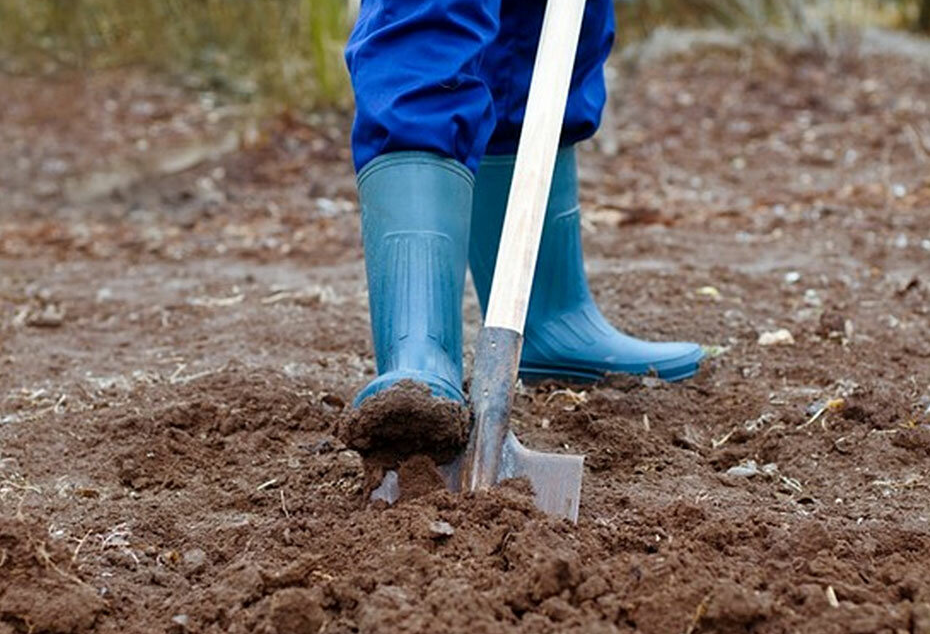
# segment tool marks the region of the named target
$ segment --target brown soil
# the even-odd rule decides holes
[[[286,118],[251,127],[229,109],[132,71],[51,82],[0,76],[0,298],[0,634],[27,632],[811,632],[930,632],[930,437],[930,69],[905,59],[789,51],[763,46],[737,51],[717,49],[661,61],[622,76],[607,126],[621,146],[616,156],[584,150],[585,237],[593,290],[607,316],[635,335],[700,340],[713,352],[696,378],[677,385],[620,376],[585,390],[548,384],[520,390],[514,411],[515,429],[529,447],[588,455],[579,525],[539,515],[519,482],[487,494],[457,496],[435,488],[428,462],[405,466],[419,494],[392,507],[366,503],[367,476],[360,456],[337,439],[336,430],[355,391],[373,376],[358,224],[344,117]],[[193,152],[201,140],[221,138],[231,129],[242,136],[237,152]],[[760,346],[760,333],[789,329],[794,344]],[[473,344],[479,310],[468,296],[468,346]]]
[[[357,408],[347,408],[346,414],[338,430],[338,436],[349,447],[362,453],[368,457],[380,454],[394,460],[418,453],[428,453],[438,460],[450,460],[463,446],[467,438],[470,420],[468,408],[451,400],[433,398],[427,385],[405,380],[382,392],[368,398]]]

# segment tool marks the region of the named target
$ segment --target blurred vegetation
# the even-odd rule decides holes
[[[20,73],[57,72],[63,69],[87,69],[129,64],[143,64],[181,76],[194,85],[291,107],[346,106],[351,102],[341,49],[350,26],[353,0],[0,0],[0,69]],[[623,43],[645,37],[657,26],[763,27],[774,24],[798,29],[809,15],[828,21],[877,24],[930,31],[930,0],[617,0],[619,39]]]
[[[620,37],[621,41],[632,41],[646,36],[657,27],[667,25],[695,27],[760,28],[774,25],[792,29],[805,27],[807,22],[818,19],[826,28],[835,28],[845,25],[861,26],[869,25],[930,31],[930,23],[925,28],[918,17],[925,14],[930,22],[930,0],[621,0],[617,5]]]
[[[341,54],[349,24],[346,0],[0,0],[0,53],[7,52],[4,68],[17,72],[53,72],[65,69],[87,69],[129,64],[143,64],[172,73],[182,74],[191,82],[245,96],[262,95],[285,105],[306,107],[346,103],[348,88]]]

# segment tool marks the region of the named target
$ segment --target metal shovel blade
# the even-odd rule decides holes
[[[511,329],[485,326],[479,333],[476,348],[471,390],[474,421],[469,440],[458,475],[461,488],[465,490],[481,490],[495,485],[506,479],[526,477],[534,490],[536,504],[542,511],[577,521],[583,470],[583,456],[539,452],[525,448],[510,429],[510,422],[523,338],[519,332]]]
[[[513,433],[509,431],[503,446],[499,480],[514,478],[524,478],[528,479],[534,491],[536,506],[545,512],[577,522],[583,474],[583,456],[578,455],[545,453],[528,449],[522,445]]]
[[[474,419],[467,447],[453,462],[440,466],[439,471],[451,491],[473,491],[487,489],[507,479],[528,478],[534,492],[536,505],[545,512],[577,522],[583,473],[583,456],[539,452],[525,448],[509,428],[523,336],[518,332],[507,328],[483,327],[479,334],[476,349],[471,394]],[[402,495],[397,472],[389,471],[385,475],[379,487],[372,492],[371,499],[393,503]]]
[[[526,478],[532,486],[536,506],[546,513],[576,522],[578,518],[583,472],[583,456],[578,455],[545,453],[528,449],[522,445],[513,433],[509,432],[503,444],[499,481],[514,478]],[[397,471],[390,470],[385,473],[380,485],[371,494],[371,500],[382,500],[392,505],[400,498],[401,492]],[[454,492],[461,491],[462,471],[465,455],[461,455],[452,462],[438,467],[447,487]]]

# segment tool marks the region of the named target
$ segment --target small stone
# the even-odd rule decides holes
[[[189,619],[188,615],[184,614],[177,614],[171,617],[171,621],[176,624],[182,627],[186,627],[189,623]]]
[[[794,284],[801,279],[801,274],[796,271],[791,271],[785,274],[784,279],[785,283],[789,284]]]
[[[759,336],[758,345],[762,346],[785,345],[794,345],[795,341],[791,333],[786,329],[781,329],[774,331],[764,332]]]
[[[47,328],[56,328],[62,326],[64,319],[64,310],[57,306],[49,304],[39,311],[30,313],[26,318],[25,323],[29,326]]]
[[[818,307],[822,306],[822,300],[819,295],[817,291],[809,288],[805,291],[804,296],[804,303],[809,306],[814,307]]]
[[[739,465],[729,468],[726,473],[727,475],[735,477],[753,477],[759,473],[758,467],[756,461],[752,460],[748,460]]]
[[[754,419],[746,420],[743,425],[746,431],[752,433],[757,432],[775,420],[776,416],[770,412],[766,412]]]
[[[207,557],[205,551],[199,548],[194,548],[184,552],[182,557],[185,565],[190,572],[196,572],[200,570],[205,566]]]
[[[657,377],[648,376],[644,376],[642,379],[642,384],[644,387],[652,389],[664,386],[665,385],[665,381]]]
[[[450,537],[454,534],[455,530],[448,522],[442,521],[434,521],[429,524],[429,529],[432,539],[442,539]]]

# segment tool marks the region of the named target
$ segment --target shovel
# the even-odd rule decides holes
[[[534,490],[536,506],[548,513],[577,521],[583,472],[583,456],[536,452],[524,447],[510,429],[510,418],[522,347],[523,333],[552,178],[585,4],[584,0],[548,0],[534,68],[484,325],[479,333],[471,385],[471,398],[474,420],[466,450],[451,463],[439,467],[448,487],[455,491],[475,491],[489,488],[508,478],[527,478]],[[371,497],[392,503],[400,494],[396,472],[389,472]]]
[[[479,333],[471,385],[471,394],[474,422],[465,454],[446,470],[452,480],[457,476],[459,488],[472,491],[489,488],[504,479],[525,477],[529,480],[534,491],[536,506],[548,513],[577,521],[583,472],[583,457],[538,452],[525,448],[510,429],[510,418],[522,347],[523,334],[555,162],[585,5],[584,0],[548,0],[526,109],[484,325]]]

